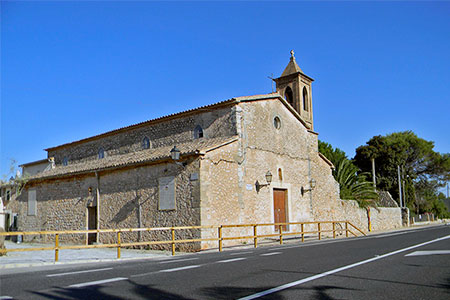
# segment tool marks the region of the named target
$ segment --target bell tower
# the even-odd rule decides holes
[[[291,53],[290,61],[280,77],[275,79],[276,85],[276,90],[297,112],[305,123],[309,130],[313,130],[312,94],[312,90],[311,85],[314,80],[308,76],[304,74],[296,62],[293,49],[290,53]]]

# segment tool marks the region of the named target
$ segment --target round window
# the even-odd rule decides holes
[[[273,124],[276,129],[280,129],[281,127],[281,121],[279,117],[277,115],[275,118],[274,116],[273,123]]]

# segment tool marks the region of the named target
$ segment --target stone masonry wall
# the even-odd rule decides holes
[[[16,201],[9,203],[12,210],[19,213],[19,231],[54,230],[82,230],[87,229],[87,207],[96,203],[96,189],[99,188],[100,199],[98,207],[99,211],[99,228],[139,228],[139,202],[141,207],[141,227],[160,227],[171,226],[200,225],[199,181],[195,179],[199,171],[199,160],[193,160],[185,167],[181,167],[175,164],[150,165],[129,169],[100,173],[98,180],[94,175],[68,179],[47,181],[29,186]],[[175,176],[176,198],[176,210],[159,210],[158,205],[159,196],[158,189],[158,177]],[[36,189],[37,209],[37,216],[27,216],[28,189]],[[171,239],[170,231],[160,231],[140,234],[142,240]],[[60,242],[79,243],[86,243],[86,234],[75,234],[73,235],[61,235]],[[177,239],[195,238],[201,234],[198,230],[177,231]],[[116,243],[116,234],[100,234],[99,243]],[[140,235],[136,233],[122,233],[122,242],[138,241]],[[178,249],[185,251],[199,249],[199,243],[177,244]],[[53,237],[28,236],[24,241],[52,241]],[[152,247],[168,249],[170,245]]]
[[[202,188],[202,225],[269,223],[274,223],[273,193],[275,189],[285,190],[287,194],[287,221],[297,222],[314,220],[313,202],[321,203],[321,207],[327,207],[327,202],[336,201],[337,193],[336,184],[332,176],[330,166],[319,157],[317,151],[317,135],[309,132],[305,128],[279,100],[275,100],[241,103],[236,110],[237,127],[240,138],[237,143],[215,150],[208,154],[202,162],[201,169],[206,178],[201,180]],[[252,228],[237,228],[224,230],[224,235],[252,235]],[[306,193],[301,195],[301,187],[309,188],[309,178],[314,178],[320,188],[315,190],[316,194]],[[265,174],[268,170],[274,175],[270,186],[262,187],[258,193],[255,186],[256,181],[266,184]],[[260,234],[272,234],[276,232],[272,225],[257,229]],[[281,119],[281,125],[279,129],[274,127],[274,117]],[[201,247],[216,247],[217,242],[205,243]],[[300,231],[300,226],[292,225],[289,229],[293,231]],[[243,242],[225,241],[224,246]]]
[[[348,220],[363,230],[367,231],[367,214],[353,201],[343,201],[339,199],[339,187],[332,175],[331,166],[318,154],[318,139],[317,134],[309,132],[285,107],[279,100],[241,103],[236,111],[237,128],[240,139],[235,143],[209,152],[201,162],[202,225],[274,223],[274,210],[273,197],[274,189],[287,190],[287,221],[294,222],[315,221]],[[395,228],[400,226],[401,219],[399,210],[387,208],[372,209],[372,230]],[[224,229],[224,236],[243,235],[252,235],[252,228]],[[273,176],[271,185],[262,188],[258,193],[255,187],[255,181],[266,184],[265,173],[269,170]],[[272,226],[258,228],[258,234],[272,234],[277,232]],[[301,188],[310,189],[310,178],[315,178],[316,188],[301,195]],[[217,242],[202,243],[202,248],[217,247]],[[278,130],[274,125],[274,117],[281,119],[281,126]],[[224,241],[224,245],[246,243],[243,241]],[[204,233],[203,237],[217,237],[217,232]],[[289,231],[300,231],[300,226],[292,225]],[[304,226],[309,231],[316,230],[316,225]],[[332,226],[323,224],[322,229],[332,230]]]
[[[209,225],[238,224],[242,223],[240,212],[243,204],[240,195],[240,191],[238,179],[238,172],[239,164],[236,156],[238,147],[237,141],[207,153],[202,159],[200,165],[201,220],[201,225],[207,226]],[[218,238],[218,233],[216,229],[204,229],[202,232],[202,238]],[[202,249],[217,247],[217,242],[202,242]],[[223,233],[229,237],[233,230],[227,229]]]
[[[370,208],[370,214],[372,231],[387,230],[402,227],[401,216],[401,210],[399,207],[395,208],[387,207],[379,207],[377,208]],[[339,200],[340,211],[336,214],[341,216],[341,220],[347,220],[349,221],[363,231],[368,233],[368,221],[367,210],[359,207],[358,203],[353,200]]]
[[[273,181],[269,189],[264,189],[257,193],[253,192],[249,197],[249,202],[260,206],[264,202],[265,220],[274,222],[273,201],[273,188],[286,189],[288,194],[287,205],[288,221],[293,222],[313,221],[331,217],[331,212],[327,209],[338,197],[335,181],[331,172],[331,168],[318,154],[317,135],[308,131],[300,122],[280,101],[275,101],[258,102],[245,105],[244,109],[246,118],[244,122],[245,132],[248,143],[247,147],[250,154],[246,163],[247,178],[251,181],[265,182],[264,173],[269,169],[273,175]],[[316,182],[316,188],[312,191],[301,194],[301,188],[309,189],[312,177]],[[281,119],[281,127],[277,130],[273,124],[275,116]],[[266,228],[267,233],[274,233],[274,228]],[[296,231],[301,229],[292,226],[291,230]],[[324,215],[318,215],[317,210],[321,211]],[[281,170],[281,178],[278,170]]]
[[[48,151],[48,157],[55,157],[56,166],[62,164],[63,158],[67,156],[69,164],[79,162],[97,159],[99,149],[103,148],[106,156],[121,154],[142,150],[142,141],[144,137],[148,136],[152,148],[174,145],[174,144],[193,140],[193,133],[195,126],[200,125],[203,129],[205,138],[212,138],[224,136],[232,136],[236,135],[236,130],[233,107],[226,107],[211,111],[203,112],[158,123],[151,125],[146,125],[92,140],[73,145],[68,145],[63,147]]]
[[[194,160],[184,168],[175,164],[161,164],[131,169],[124,171],[105,174],[100,177],[100,193],[101,197],[100,208],[100,228],[139,228],[139,218],[143,228],[156,227],[164,227],[194,225],[200,225],[199,188],[199,181],[194,179],[198,173],[199,161]],[[175,175],[176,210],[159,210],[159,187],[158,178]],[[141,236],[141,241],[156,240],[167,240],[172,238],[170,230],[159,231],[143,232]],[[200,234],[198,230],[176,231],[176,239],[198,238]],[[178,249],[185,251],[198,249],[199,243],[177,244]],[[140,238],[138,233],[122,234],[123,242],[130,241],[136,241]],[[116,241],[116,235],[103,235],[101,242],[108,243]],[[153,246],[152,249],[169,249],[170,244],[159,246]]]
[[[87,203],[93,199],[88,193],[88,186],[95,186],[95,176],[87,176],[38,184],[28,184],[27,187],[17,199],[9,204],[9,208],[18,213],[18,223],[19,231],[69,230],[77,230],[86,229],[86,211]],[[28,191],[36,190],[37,212],[36,216],[28,216]],[[65,235],[60,238],[62,242],[66,241],[81,242],[85,240],[85,235]],[[53,240],[53,236],[24,236],[25,241],[35,240],[48,241]]]
[[[58,164],[66,154],[71,159],[95,159],[98,147],[102,147],[112,155],[121,151],[138,151],[143,136],[148,135],[154,146],[171,144],[192,138],[192,129],[199,123],[204,129],[206,138],[238,134],[238,140],[191,159],[185,167],[169,163],[136,166],[119,170],[107,171],[66,179],[51,180],[30,184],[17,200],[11,202],[8,208],[19,213],[19,230],[46,230],[87,229],[87,209],[98,200],[99,228],[122,228],[174,226],[270,223],[274,223],[274,189],[285,190],[287,197],[287,222],[348,220],[367,232],[367,218],[366,211],[358,207],[355,201],[339,200],[339,187],[332,175],[331,166],[318,155],[318,134],[308,131],[279,99],[259,101],[242,102],[235,106],[170,121],[152,126],[139,128],[77,145],[69,146],[49,152],[49,156],[56,156]],[[159,210],[158,201],[159,177],[175,176],[176,209],[167,211]],[[398,208],[381,208],[377,210],[372,209],[372,226],[374,230],[401,227],[401,214]],[[122,242],[155,239],[170,239],[170,231],[122,234]],[[177,232],[177,239],[197,237],[217,237],[217,230],[205,230]],[[38,216],[27,216],[28,189],[36,189]],[[217,247],[217,241],[178,245],[177,249],[194,251],[203,248]],[[253,235],[252,228],[235,228],[223,230],[224,236]],[[266,184],[265,173],[271,171],[273,177],[271,184],[256,191],[255,182]],[[107,243],[116,242],[116,234],[100,235],[99,242]],[[277,231],[272,225],[257,229],[259,234],[273,234]],[[84,243],[87,236],[67,236],[64,241]],[[301,193],[301,188],[309,189],[311,178],[317,182],[314,190]],[[253,241],[225,241],[224,246]],[[291,225],[288,231],[300,231],[299,226]],[[278,128],[273,124],[276,117],[282,122]],[[314,230],[313,226],[307,226],[305,230]],[[168,245],[153,248],[169,248]],[[100,198],[96,197],[98,188]]]

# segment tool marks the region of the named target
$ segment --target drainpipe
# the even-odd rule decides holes
[[[135,194],[137,202],[138,214],[138,228],[142,228],[142,207],[140,199],[140,193],[138,193],[139,181],[139,177],[136,171],[136,185]],[[138,231],[138,241],[140,242],[142,238],[142,234],[141,231]]]
[[[311,162],[310,155],[308,152],[308,182],[311,183],[312,176],[311,175]],[[310,207],[311,215],[313,219],[314,221],[315,219],[313,207],[313,194],[311,190],[309,194],[310,196]]]
[[[137,192],[136,190],[136,195],[138,207],[138,227],[141,228],[142,228],[142,216],[141,218],[142,212],[142,208],[140,200],[140,194],[139,197]],[[138,231],[138,240],[140,243],[141,239],[141,231]]]
[[[403,208],[402,193],[401,175],[400,171],[400,167],[398,164],[398,181],[399,197],[400,207]]]
[[[98,172],[95,172],[95,174],[97,182],[96,192],[97,202],[97,220],[96,224],[97,229],[100,229],[100,206],[101,208],[100,201],[100,192],[99,188],[100,184],[100,178]],[[96,242],[99,243],[99,234],[96,234]]]

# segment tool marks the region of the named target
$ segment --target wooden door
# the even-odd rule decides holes
[[[94,207],[88,207],[88,229],[97,229],[97,208],[96,206]],[[89,233],[88,236],[88,244],[92,244],[96,242],[97,240],[97,234],[95,233]]]
[[[287,218],[286,217],[287,213],[286,200],[286,190],[273,189],[274,209],[274,222],[277,223],[283,223],[287,222]],[[283,231],[287,231],[287,226],[283,224]],[[278,232],[278,226],[275,226],[275,228]]]

